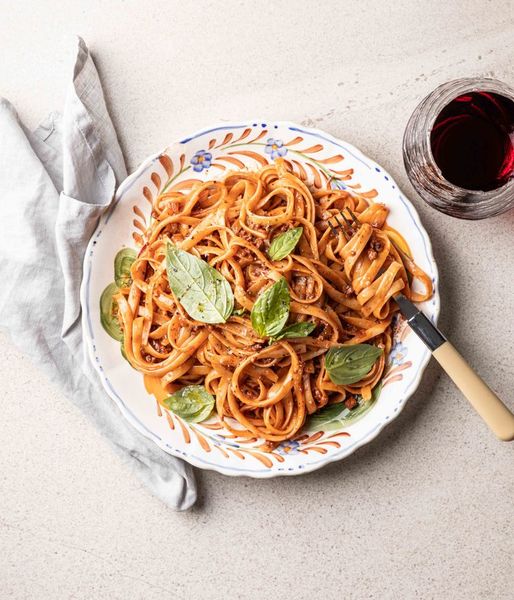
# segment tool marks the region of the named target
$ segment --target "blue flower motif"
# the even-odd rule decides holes
[[[392,365],[399,365],[403,363],[408,352],[408,347],[401,343],[402,342],[397,342],[393,347],[390,353],[389,360]]]
[[[208,169],[211,165],[212,159],[212,154],[204,150],[198,150],[192,158],[190,162],[193,167],[194,172],[200,172],[204,169]]]
[[[270,154],[271,158],[274,159],[285,156],[287,153],[287,148],[283,146],[283,141],[278,139],[268,138],[265,148],[265,153]]]
[[[282,455],[297,454],[299,453],[300,442],[293,440],[286,440],[279,445],[276,449],[277,452]]]
[[[347,186],[340,180],[335,178],[331,180],[330,185],[332,189],[346,190],[347,188]]]

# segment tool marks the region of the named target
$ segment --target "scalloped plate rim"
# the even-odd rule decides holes
[[[409,213],[415,222],[426,246],[427,256],[432,268],[432,276],[435,284],[433,320],[437,323],[440,313],[439,274],[432,247],[431,240],[420,219],[416,208],[403,192],[393,177],[380,165],[368,157],[351,143],[342,140],[323,130],[313,127],[304,126],[290,121],[263,119],[231,122],[218,122],[209,127],[200,129],[165,146],[161,151],[149,156],[118,186],[111,205],[102,216],[90,239],[84,255],[83,266],[83,277],[80,290],[80,300],[82,311],[81,318],[84,338],[86,342],[88,357],[99,376],[104,390],[116,404],[125,419],[147,439],[151,440],[164,451],[173,456],[180,458],[198,468],[215,471],[231,477],[246,477],[265,479],[276,477],[301,475],[315,471],[327,465],[344,459],[377,437],[381,431],[401,413],[407,402],[417,389],[431,357],[431,352],[427,348],[418,363],[418,369],[409,389],[400,401],[394,415],[380,423],[361,438],[353,443],[332,454],[325,455],[321,458],[292,471],[267,469],[262,471],[250,471],[227,469],[222,465],[207,463],[192,455],[184,455],[170,447],[166,442],[151,436],[145,426],[137,420],[125,406],[122,400],[105,385],[102,368],[95,360],[93,342],[88,334],[87,317],[86,280],[91,274],[88,259],[98,230],[108,219],[122,197],[135,180],[154,162],[174,147],[188,142],[195,138],[213,131],[233,127],[251,127],[261,123],[269,123],[313,134],[338,145],[343,145],[360,161],[376,169],[389,178],[390,182],[395,185],[404,202]]]

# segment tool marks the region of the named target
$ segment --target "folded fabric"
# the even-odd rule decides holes
[[[196,484],[191,466],[161,450],[132,427],[104,391],[84,348],[81,327],[79,294],[84,252],[100,216],[111,203],[116,186],[126,177],[126,168],[114,128],[106,107],[99,77],[85,42],[79,38],[72,80],[62,115],[54,112],[33,133],[23,126],[10,102],[0,98],[0,281],[0,327],[11,335],[13,342],[23,341],[22,348],[94,423],[132,467],[155,495],[174,509],[183,510],[193,505],[196,499]]]

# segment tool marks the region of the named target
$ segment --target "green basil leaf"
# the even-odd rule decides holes
[[[309,429],[320,428],[333,421],[337,419],[345,410],[349,412],[343,403],[338,403],[325,406],[316,412],[309,418],[308,425]]]
[[[361,418],[370,410],[377,400],[382,390],[382,382],[380,382],[373,388],[371,399],[366,403],[361,396],[356,396],[359,404],[353,409],[349,409],[342,403],[329,405],[321,409],[312,415],[308,420],[305,426],[307,430],[318,431],[322,429],[326,431],[339,430]]]
[[[290,229],[280,234],[273,239],[268,250],[268,256],[273,260],[280,260],[284,258],[293,251],[301,237],[303,232],[303,228],[302,226]]]
[[[372,404],[377,401],[382,391],[383,383],[381,379],[372,390],[372,395],[371,399],[368,403],[368,404]]]
[[[282,278],[259,295],[251,311],[251,320],[252,326],[259,336],[264,337],[273,337],[277,335],[281,332],[285,325],[289,316],[290,302],[290,296],[286,278]]]
[[[337,419],[324,424],[323,427],[319,429],[321,429],[326,432],[335,431],[341,431],[348,423],[344,420]]]
[[[201,422],[208,418],[214,407],[215,402],[213,397],[202,385],[193,385],[182,388],[163,401],[164,405],[177,415],[189,422]]]
[[[347,385],[355,383],[359,381],[367,375],[376,361],[383,353],[382,349],[372,345],[366,344],[356,344],[358,345],[331,347],[325,356],[325,367],[332,382],[338,385]]]
[[[247,313],[246,309],[242,308],[237,308],[239,309],[234,309],[231,316],[243,316]]]
[[[114,301],[113,296],[120,291],[115,283],[110,283],[103,291],[100,298],[100,321],[105,331],[114,339],[118,341],[122,341],[123,335],[117,316],[117,303]]]
[[[122,248],[116,255],[114,262],[114,277],[116,285],[121,288],[124,287],[128,287],[132,284],[132,280],[130,272],[131,267],[136,258],[137,254],[135,250],[130,248]]]
[[[316,324],[312,322],[298,322],[285,327],[279,332],[279,334],[273,337],[273,340],[276,341],[283,339],[299,338],[306,337],[316,328]]]
[[[228,281],[215,269],[203,260],[168,243],[166,258],[167,273],[170,287],[188,314],[194,319],[201,322],[213,324],[226,322],[232,312],[234,305],[234,296]]]
[[[125,351],[124,344],[124,339],[122,336],[120,347],[121,354],[124,359],[128,362],[129,362],[128,358]]]

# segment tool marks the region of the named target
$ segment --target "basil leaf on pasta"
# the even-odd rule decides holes
[[[260,295],[255,302],[251,312],[251,321],[253,329],[262,337],[273,337],[277,335],[281,332],[285,325],[289,316],[290,302],[290,296],[286,278],[282,278],[262,293]]]
[[[332,382],[338,385],[347,385],[355,383],[361,380],[368,374],[378,358],[382,355],[383,350],[375,346],[367,344],[356,344],[358,345],[331,347],[325,357],[325,367]]]
[[[205,323],[213,324],[226,322],[232,312],[234,305],[234,296],[228,281],[215,269],[201,259],[168,243],[166,257],[166,265],[169,284],[171,289],[185,310],[193,319]]]
[[[122,336],[120,347],[121,354],[124,359],[130,364],[130,362],[125,351],[124,344],[124,339]]]
[[[308,418],[307,426],[311,429],[321,428],[334,421],[335,420],[339,420],[340,415],[345,412],[349,413],[350,412],[341,401],[340,403],[332,404],[326,406],[318,410]]]
[[[117,316],[117,303],[112,297],[120,291],[115,283],[110,283],[103,291],[100,298],[100,321],[105,331],[114,339],[118,341],[122,341],[123,335]]]
[[[128,287],[132,284],[132,280],[130,270],[132,265],[135,260],[137,255],[135,250],[130,248],[122,248],[116,255],[114,262],[114,277],[116,285],[121,288]]]
[[[376,384],[374,388],[372,390],[372,395],[370,403],[372,404],[377,401],[381,393],[383,385],[383,384],[382,380],[380,382]]]
[[[300,226],[284,232],[275,237],[272,241],[268,251],[268,256],[273,260],[280,260],[284,258],[293,251],[301,237],[304,228]]]
[[[335,430],[340,430],[364,416],[374,405],[380,395],[382,388],[382,382],[380,382],[373,388],[371,399],[367,402],[362,399],[362,396],[357,395],[358,405],[352,409],[347,408],[343,402],[326,406],[309,417],[306,423],[306,430],[317,431],[322,429],[326,431]]]
[[[275,336],[273,338],[274,342],[283,339],[300,338],[308,336],[315,328],[316,324],[312,322],[298,322],[285,327]]]
[[[183,388],[174,393],[163,401],[163,404],[175,414],[181,417],[186,421],[195,423],[203,421],[209,417],[214,407],[214,398],[202,385],[192,385]]]

